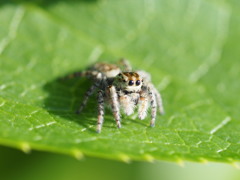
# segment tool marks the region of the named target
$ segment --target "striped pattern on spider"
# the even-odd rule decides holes
[[[109,105],[112,111],[118,128],[121,128],[121,110],[127,115],[133,114],[135,109],[138,108],[138,118],[142,120],[147,116],[147,111],[150,106],[151,110],[151,117],[150,126],[152,127],[155,125],[155,121],[157,113],[157,107],[161,115],[164,112],[161,95],[160,94],[151,82],[151,76],[147,72],[143,71],[132,71],[132,68],[127,60],[123,59],[116,64],[101,63],[97,63],[90,67],[85,71],[77,72],[64,78],[85,77],[89,78],[93,81],[92,85],[86,93],[80,107],[77,111],[77,113],[81,113],[87,102],[90,96],[98,89],[98,113],[97,128],[97,132],[100,133],[101,131],[104,119],[104,108],[105,104]]]

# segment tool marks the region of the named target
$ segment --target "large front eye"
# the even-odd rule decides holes
[[[141,84],[140,80],[137,80],[136,83],[137,87],[138,86]]]
[[[134,85],[134,81],[132,80],[130,80],[128,84],[129,85],[131,86]]]

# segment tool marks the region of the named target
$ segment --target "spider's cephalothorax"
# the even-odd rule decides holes
[[[104,103],[109,104],[112,110],[118,128],[121,128],[120,115],[121,110],[128,115],[132,114],[137,107],[138,111],[138,116],[140,120],[144,119],[147,115],[147,111],[150,105],[151,111],[151,119],[150,126],[154,126],[156,117],[157,109],[157,105],[161,114],[165,113],[164,112],[162,103],[162,99],[160,94],[151,82],[150,75],[144,71],[133,71],[130,65],[127,60],[121,59],[118,65],[103,63],[98,63],[92,66],[85,71],[81,72],[77,72],[72,75],[67,76],[70,77],[79,77],[85,76],[91,78],[94,82],[93,84],[87,92],[80,107],[76,113],[80,113],[87,102],[89,97],[93,94],[96,89],[99,89],[98,94],[98,115],[97,132],[101,132],[104,116]]]
[[[140,92],[141,91],[142,83],[142,79],[139,75],[138,73],[134,72],[121,72],[123,73],[119,73],[114,79],[113,85],[118,89],[116,90],[121,90],[126,93]]]

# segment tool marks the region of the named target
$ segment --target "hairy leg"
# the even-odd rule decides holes
[[[151,81],[151,75],[145,71],[141,70],[137,70],[136,72],[141,76],[146,84],[145,85],[149,84]]]
[[[104,119],[104,99],[103,92],[101,89],[98,93],[98,115],[97,128],[97,132],[100,133],[101,131],[102,126]]]
[[[93,94],[97,87],[98,88],[100,86],[103,81],[104,80],[101,80],[95,79],[95,82],[89,89],[86,93],[82,102],[79,108],[76,112],[78,114],[80,114],[83,109],[86,105],[88,101],[90,96]],[[103,76],[101,75],[103,74],[99,73],[98,72],[97,77],[99,77],[99,79]]]
[[[60,80],[67,80],[79,77],[86,77],[94,79],[98,79],[98,80],[102,78],[103,78],[103,74],[101,72],[94,70],[87,70],[85,71],[75,72],[68,75],[64,77],[60,78]]]
[[[94,83],[88,90],[85,95],[83,101],[82,101],[80,106],[77,110],[76,113],[79,114],[81,113],[83,109],[86,105],[88,101],[90,96],[93,94],[97,87],[96,83]]]
[[[123,71],[129,72],[132,71],[132,68],[128,60],[123,58],[119,60],[119,65],[120,63],[123,67],[123,68],[122,72]]]
[[[88,71],[81,71],[83,72],[79,71],[81,72],[75,72],[68,75],[60,78],[60,80],[67,80],[79,77],[87,77],[88,73]]]
[[[119,107],[118,96],[116,90],[117,89],[113,86],[109,86],[111,87],[108,87],[110,100],[111,106],[115,120],[118,128],[121,128],[121,124],[120,119],[121,121],[120,115],[120,111]]]
[[[155,126],[156,115],[157,111],[157,106],[155,94],[151,88],[148,88],[148,95],[150,100],[151,112],[151,119],[150,126],[153,127]]]
[[[162,98],[160,93],[159,92],[151,82],[151,75],[148,73],[144,71],[137,71],[142,77],[144,80],[145,85],[151,88],[153,92],[155,95],[158,107],[160,114],[164,114],[164,111]]]
[[[138,104],[139,104],[138,111],[138,115],[139,119],[144,120],[147,115],[148,105],[149,107],[148,102],[148,96],[147,91],[143,90],[140,94],[140,96]]]
[[[164,111],[162,99],[161,95],[158,90],[154,87],[153,88],[154,94],[155,94],[158,107],[158,109],[161,115],[162,114],[163,116],[164,112]]]

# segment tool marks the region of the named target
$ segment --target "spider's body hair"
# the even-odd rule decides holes
[[[122,59],[119,66],[114,64],[102,63],[97,63],[86,70],[86,71],[74,73],[73,75],[69,75],[68,78],[75,77],[80,77],[84,76],[88,77],[94,81],[94,83],[87,92],[78,111],[79,114],[83,108],[86,104],[89,98],[97,88],[99,89],[98,94],[98,115],[97,132],[100,134],[104,118],[104,104],[110,105],[118,128],[122,127],[121,126],[121,117],[120,110],[122,110],[126,115],[130,115],[134,113],[135,108],[138,107],[138,115],[139,119],[143,120],[147,115],[147,111],[150,106],[151,108],[151,119],[150,126],[154,126],[156,117],[157,110],[157,106],[159,106],[159,110],[162,115],[163,111],[163,108],[161,96],[160,94],[151,82],[151,76],[144,71],[138,71],[134,72],[131,67],[128,61]]]
[[[103,74],[105,76],[107,77],[105,78],[113,78],[118,75],[121,71],[121,69],[117,66],[113,64],[101,63],[97,63],[91,67],[90,68],[89,70],[91,71],[95,71],[99,73],[99,72]]]
[[[139,93],[133,93],[135,92],[130,93],[122,92],[124,91],[119,91],[118,93],[120,105],[120,107],[126,115],[130,115],[134,113],[135,107],[137,106],[138,102],[140,96]]]

